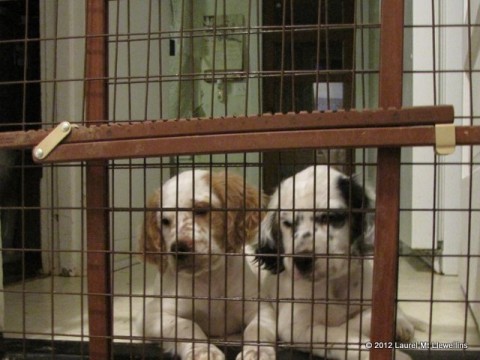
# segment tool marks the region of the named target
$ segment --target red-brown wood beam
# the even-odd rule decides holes
[[[62,144],[99,141],[135,139],[222,134],[229,134],[303,130],[362,128],[415,126],[454,123],[454,111],[452,106],[446,105],[438,106],[425,106],[397,109],[376,109],[340,111],[288,113],[284,114],[267,114],[251,116],[238,116],[214,118],[186,119],[175,121],[158,120],[154,121],[139,121],[128,123],[119,123],[96,126],[74,128],[69,136],[63,140]],[[51,131],[42,129],[34,131],[20,131],[0,133],[0,149],[24,149],[31,148],[39,144]]]
[[[373,344],[377,342],[395,342],[395,329],[398,259],[400,184],[400,148],[383,148],[378,150],[378,160],[376,194],[376,223],[374,261],[371,340]],[[403,65],[404,0],[383,0],[381,13],[380,46],[379,103],[379,107],[393,107],[400,108],[402,104]],[[379,349],[374,347],[371,351],[371,360],[382,360],[393,359],[393,349]]]
[[[435,128],[431,126],[403,127],[327,130],[313,130],[227,134],[223,134],[183,137],[173,137],[108,141],[101,141],[81,143],[71,143],[59,145],[42,163],[66,162],[100,159],[119,159],[200,154],[270,151],[302,149],[335,148],[367,148],[371,147],[386,148],[408,146],[435,146]],[[480,144],[480,127],[456,127],[457,144]]]
[[[111,359],[112,332],[112,305],[110,271],[109,236],[109,224],[108,169],[106,160],[88,161],[86,167],[86,210],[87,232],[87,269],[89,324],[89,358],[94,359]],[[108,86],[107,82],[108,70],[107,46],[108,20],[108,2],[104,0],[87,0],[86,57],[85,91],[86,103],[85,118],[87,126],[106,122],[108,118]]]

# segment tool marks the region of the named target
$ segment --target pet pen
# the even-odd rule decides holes
[[[478,91],[480,1],[468,0],[451,5],[441,1],[287,0],[216,1],[100,0],[9,0],[0,2],[2,63],[0,94],[0,195],[3,283],[0,294],[3,353],[4,358],[169,358],[158,345],[165,339],[145,339],[134,334],[134,320],[148,296],[153,271],[140,262],[136,239],[149,193],[181,170],[203,168],[236,172],[270,195],[281,180],[312,164],[327,164],[349,174],[362,173],[362,182],[375,184],[376,201],[371,341],[371,359],[391,359],[394,355],[396,306],[417,310],[427,325],[416,337],[417,348],[405,350],[414,358],[477,358],[480,350],[479,324],[479,154]],[[310,355],[292,351],[290,344],[279,341],[273,344],[280,357],[295,359]],[[229,358],[235,356],[243,340],[216,339]],[[449,333],[445,321],[455,310],[456,322]],[[455,296],[443,288],[445,281],[455,288]]]

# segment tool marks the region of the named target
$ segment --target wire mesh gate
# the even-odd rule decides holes
[[[222,118],[206,120],[143,123],[128,125],[111,125],[77,129],[44,160],[48,162],[88,160],[85,171],[86,179],[87,238],[89,314],[89,353],[92,358],[112,358],[112,330],[110,245],[108,164],[105,159],[200,153],[218,153],[303,148],[340,147],[379,147],[377,180],[377,202],[375,267],[383,270],[375,272],[374,284],[371,341],[375,343],[387,343],[394,340],[395,302],[397,271],[400,163],[399,146],[436,144],[434,124],[453,121],[453,113],[451,107],[433,107],[402,109],[403,9],[403,1],[382,1],[380,85],[380,107],[386,110],[356,112],[296,113],[266,115],[250,117]],[[87,4],[86,67],[85,89],[86,93],[86,106],[85,125],[97,125],[108,119],[107,58],[107,8],[108,2],[89,0]],[[35,147],[46,136],[45,131],[0,134],[2,148],[15,149]],[[479,127],[456,127],[456,144],[476,144],[480,142]],[[371,351],[373,358],[391,358],[393,350],[376,348]],[[395,119],[394,127],[390,124],[391,119]]]

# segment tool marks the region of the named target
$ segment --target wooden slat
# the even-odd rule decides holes
[[[398,258],[399,223],[400,183],[400,159],[401,155],[399,146],[379,149],[377,159],[376,206],[376,221],[374,253],[374,265],[371,326],[371,340],[373,344],[379,342],[392,344],[395,340],[395,328]],[[403,66],[404,0],[383,0],[381,14],[380,45],[379,100],[380,107],[391,107],[402,108]],[[393,351],[390,347],[380,348],[373,346],[370,355],[371,360],[388,360],[393,358]]]
[[[86,212],[87,234],[87,273],[89,320],[89,358],[94,359],[111,359],[112,332],[112,305],[110,271],[110,256],[108,252],[110,248],[109,219],[108,164],[107,160],[89,161],[86,165]],[[108,33],[108,0],[88,0],[87,7],[86,74],[85,85],[86,107],[86,121],[87,125],[95,124],[108,118],[108,92],[107,83],[104,79],[108,76],[107,40],[104,34]]]
[[[299,149],[332,148],[352,148],[375,147],[383,148],[394,146],[435,146],[435,131],[433,126],[421,126],[419,127],[375,128],[328,130],[313,130],[228,134],[196,136],[189,137],[188,141],[183,137],[158,138],[134,140],[100,141],[90,143],[62,144],[42,162],[60,162],[105,159],[137,158],[155,156],[239,152]],[[458,144],[480,144],[480,127],[458,127],[456,131]]]
[[[456,141],[457,145],[461,146],[462,145],[480,145],[480,126],[460,126],[455,128],[456,136]]]
[[[205,135],[256,132],[269,132],[291,130],[361,128],[370,127],[427,125],[453,122],[454,115],[453,106],[435,106],[437,107],[427,106],[398,109],[378,109],[374,110],[301,113],[275,114],[267,114],[256,116],[217,118],[213,119],[199,119],[168,121],[151,121],[83,127],[79,129],[73,129],[72,133],[63,143],[71,143],[112,140],[155,138],[159,137]],[[30,148],[35,146],[48,135],[48,131],[44,130],[36,131],[0,133],[0,149],[11,149]]]

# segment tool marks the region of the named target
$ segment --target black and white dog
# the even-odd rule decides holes
[[[371,299],[372,285],[372,261],[365,256],[367,247],[373,243],[374,229],[374,216],[371,212],[374,205],[373,195],[353,179],[327,166],[318,165],[310,167],[283,181],[272,196],[261,228],[260,245],[256,251],[259,264],[279,277],[267,276],[266,281],[272,299],[276,299],[278,319],[278,335],[281,340],[299,350],[311,352],[316,355],[337,359],[352,358],[368,358],[369,354],[365,347],[370,333],[370,309],[368,305]],[[415,327],[406,316],[400,313],[397,320],[397,338],[401,341],[411,341]],[[406,354],[397,352],[397,359],[410,357]]]

